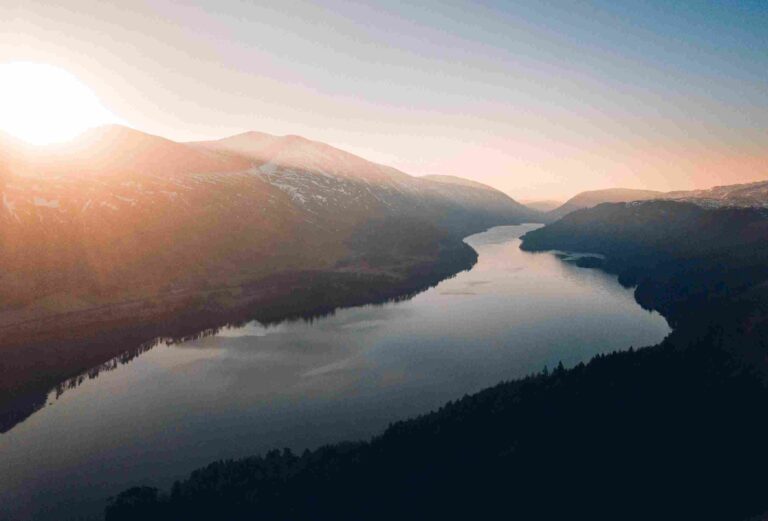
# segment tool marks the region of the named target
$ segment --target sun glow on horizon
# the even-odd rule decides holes
[[[17,138],[35,145],[44,145],[70,140],[89,128],[111,123],[117,123],[118,119],[102,105],[95,93],[75,76],[65,70],[46,64],[22,62],[0,64],[0,130],[12,135]]]

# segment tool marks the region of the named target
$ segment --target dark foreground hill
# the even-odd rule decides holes
[[[246,459],[213,463],[164,491],[143,487],[131,489],[112,499],[105,513],[108,521],[131,519],[462,519],[471,518],[631,520],[664,519],[744,520],[767,511],[768,422],[764,419],[768,398],[765,376],[768,305],[764,251],[760,246],[768,220],[760,210],[708,210],[684,203],[651,202],[647,203],[606,205],[575,213],[560,222],[528,234],[523,241],[528,250],[552,249],[585,251],[606,254],[605,266],[627,283],[638,284],[638,298],[673,319],[675,331],[659,346],[602,356],[568,370],[561,367],[522,380],[505,383],[445,405],[440,410],[395,424],[371,441],[333,445],[296,455],[286,450]]]

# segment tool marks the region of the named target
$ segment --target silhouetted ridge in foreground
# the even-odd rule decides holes
[[[681,351],[670,345],[594,358],[589,364],[500,385],[450,404],[433,413],[394,425],[372,442],[332,445],[297,456],[285,450],[261,457],[215,463],[192,473],[188,479],[175,484],[167,496],[147,487],[122,492],[108,507],[106,519],[394,519],[479,518],[564,519],[738,519],[758,512],[766,506],[764,469],[768,459],[768,426],[761,416],[768,402],[768,392],[757,377],[734,363],[724,351],[704,342]]]
[[[407,519],[472,518],[630,520],[665,519],[747,519],[767,510],[768,423],[763,417],[768,404],[765,365],[768,308],[761,243],[767,220],[761,212],[702,209],[679,202],[601,205],[524,236],[525,249],[562,249],[606,254],[605,266],[638,285],[638,299],[674,318],[676,330],[659,346],[595,357],[591,362],[502,384],[448,404],[437,411],[393,425],[372,441],[338,444],[295,455],[286,450],[252,458],[214,463],[177,482],[167,494],[148,487],[129,489],[111,500],[105,514],[108,521],[135,519]]]

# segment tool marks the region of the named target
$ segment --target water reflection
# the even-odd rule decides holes
[[[297,450],[339,440],[369,437],[395,420],[429,410],[466,393],[559,363],[572,365],[598,353],[657,343],[670,331],[662,316],[642,310],[613,276],[572,266],[552,255],[520,252],[518,236],[531,227],[500,227],[467,239],[480,255],[476,267],[406,301],[341,309],[321,319],[250,323],[195,335],[183,342],[158,347],[61,395],[59,399],[0,437],[0,460],[7,472],[0,477],[0,504],[12,505],[16,517],[40,517],[43,507],[51,519],[61,519],[74,512],[97,512],[107,496],[134,484],[149,483],[163,486],[192,469],[217,459],[242,456],[285,445]]]
[[[266,295],[241,308],[222,310],[192,310],[185,314],[180,312],[171,320],[159,323],[129,326],[126,330],[101,332],[83,339],[28,343],[16,338],[8,346],[5,337],[0,344],[3,354],[0,364],[0,432],[6,432],[67,391],[131,361],[158,345],[176,345],[219,334],[223,331],[236,330],[257,322],[262,327],[300,321],[310,324],[335,314],[338,309],[364,304],[379,306],[404,301],[471,267],[477,256],[471,248],[465,246],[465,250],[451,250],[425,273],[418,270],[409,277],[394,279],[387,276],[359,277],[352,272],[294,273],[276,276],[266,280],[260,292]]]

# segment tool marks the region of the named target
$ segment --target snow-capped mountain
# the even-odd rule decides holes
[[[500,192],[478,182],[470,186],[445,181],[451,176],[413,177],[391,167],[374,163],[326,144],[295,136],[279,137],[252,132],[217,141],[194,143],[195,148],[216,152],[236,154],[251,159],[260,178],[289,195],[296,204],[314,216],[349,222],[396,215],[427,218],[449,230],[463,231],[455,227],[463,225],[456,218],[461,217],[469,221],[465,223],[468,228],[478,228],[470,221],[483,218],[490,223],[527,221],[539,216]]]

